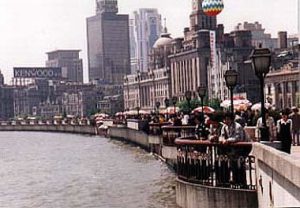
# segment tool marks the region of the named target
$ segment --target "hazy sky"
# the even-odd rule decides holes
[[[80,55],[84,63],[84,79],[87,80],[86,18],[95,14],[95,0],[0,0],[0,68],[5,76],[5,82],[9,84],[13,73],[13,67],[22,66],[45,66],[46,52],[58,49],[82,49]],[[245,21],[251,22],[258,21],[262,23],[268,33],[276,37],[277,31],[285,30],[292,34],[297,33],[297,0],[224,0],[225,8],[218,18],[218,23],[224,23],[226,31],[231,31],[237,23]],[[163,17],[167,17],[167,26],[173,37],[182,36],[183,28],[189,26],[189,16],[191,9],[191,0],[119,0],[119,13],[130,13],[135,9],[148,7],[157,8]]]

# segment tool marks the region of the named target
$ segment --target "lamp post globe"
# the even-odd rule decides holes
[[[269,72],[271,64],[271,51],[267,48],[261,48],[261,44],[258,49],[254,49],[252,52],[250,57],[252,62],[252,67],[254,71],[260,82],[260,89],[261,103],[261,107],[262,127],[260,128],[261,140],[262,141],[269,141],[269,131],[266,124],[265,112],[265,108],[264,103],[265,103],[264,94],[264,79],[267,74]]]
[[[165,108],[168,108],[170,103],[169,104],[170,100],[167,98],[164,99]]]
[[[225,72],[224,76],[226,84],[226,85],[228,88],[230,92],[231,108],[231,112],[233,116],[234,113],[233,96],[233,90],[234,88],[237,84],[237,79],[238,75],[237,71],[230,68],[230,69]]]
[[[190,109],[191,111],[190,107],[190,103],[192,96],[192,92],[191,91],[187,91],[186,90],[185,95],[187,101],[188,109],[188,114],[190,114]]]
[[[174,114],[176,114],[176,105],[178,98],[175,96],[173,96],[172,99],[172,103],[174,107]]]

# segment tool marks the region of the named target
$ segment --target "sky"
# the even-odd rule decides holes
[[[38,66],[43,67],[47,58],[46,53],[57,49],[78,49],[82,50],[79,56],[83,59],[84,71],[84,79],[86,83],[88,79],[86,28],[86,18],[95,15],[95,0],[0,0],[0,68],[5,77],[5,83],[9,84],[13,75],[13,67],[34,67]],[[297,33],[298,16],[297,15],[297,0],[223,0],[225,7],[221,14],[218,17],[218,23],[224,24],[226,33],[231,31],[237,23],[246,21],[250,22],[259,21],[266,30],[267,33],[271,33],[273,37],[276,37],[278,31],[288,31],[289,35]],[[189,15],[191,11],[191,0],[118,0],[119,6],[119,13],[128,14],[139,8],[157,8],[162,17],[167,19],[167,27],[173,38],[183,36],[183,28],[189,26]]]

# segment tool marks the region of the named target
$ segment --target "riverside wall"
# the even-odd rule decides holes
[[[86,125],[0,125],[0,131],[32,131],[51,132],[57,132],[68,133],[87,134],[95,135],[97,134],[96,130],[94,126]]]
[[[254,143],[251,155],[255,156],[256,164],[257,191],[258,199],[258,204],[260,208],[271,207],[300,207],[300,156],[296,154],[297,155],[291,155],[280,151],[269,146],[258,143]]]

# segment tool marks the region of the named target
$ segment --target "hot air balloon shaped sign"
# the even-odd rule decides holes
[[[217,15],[223,10],[224,6],[223,0],[203,0],[202,5],[203,10],[206,15],[209,16],[215,16]]]

